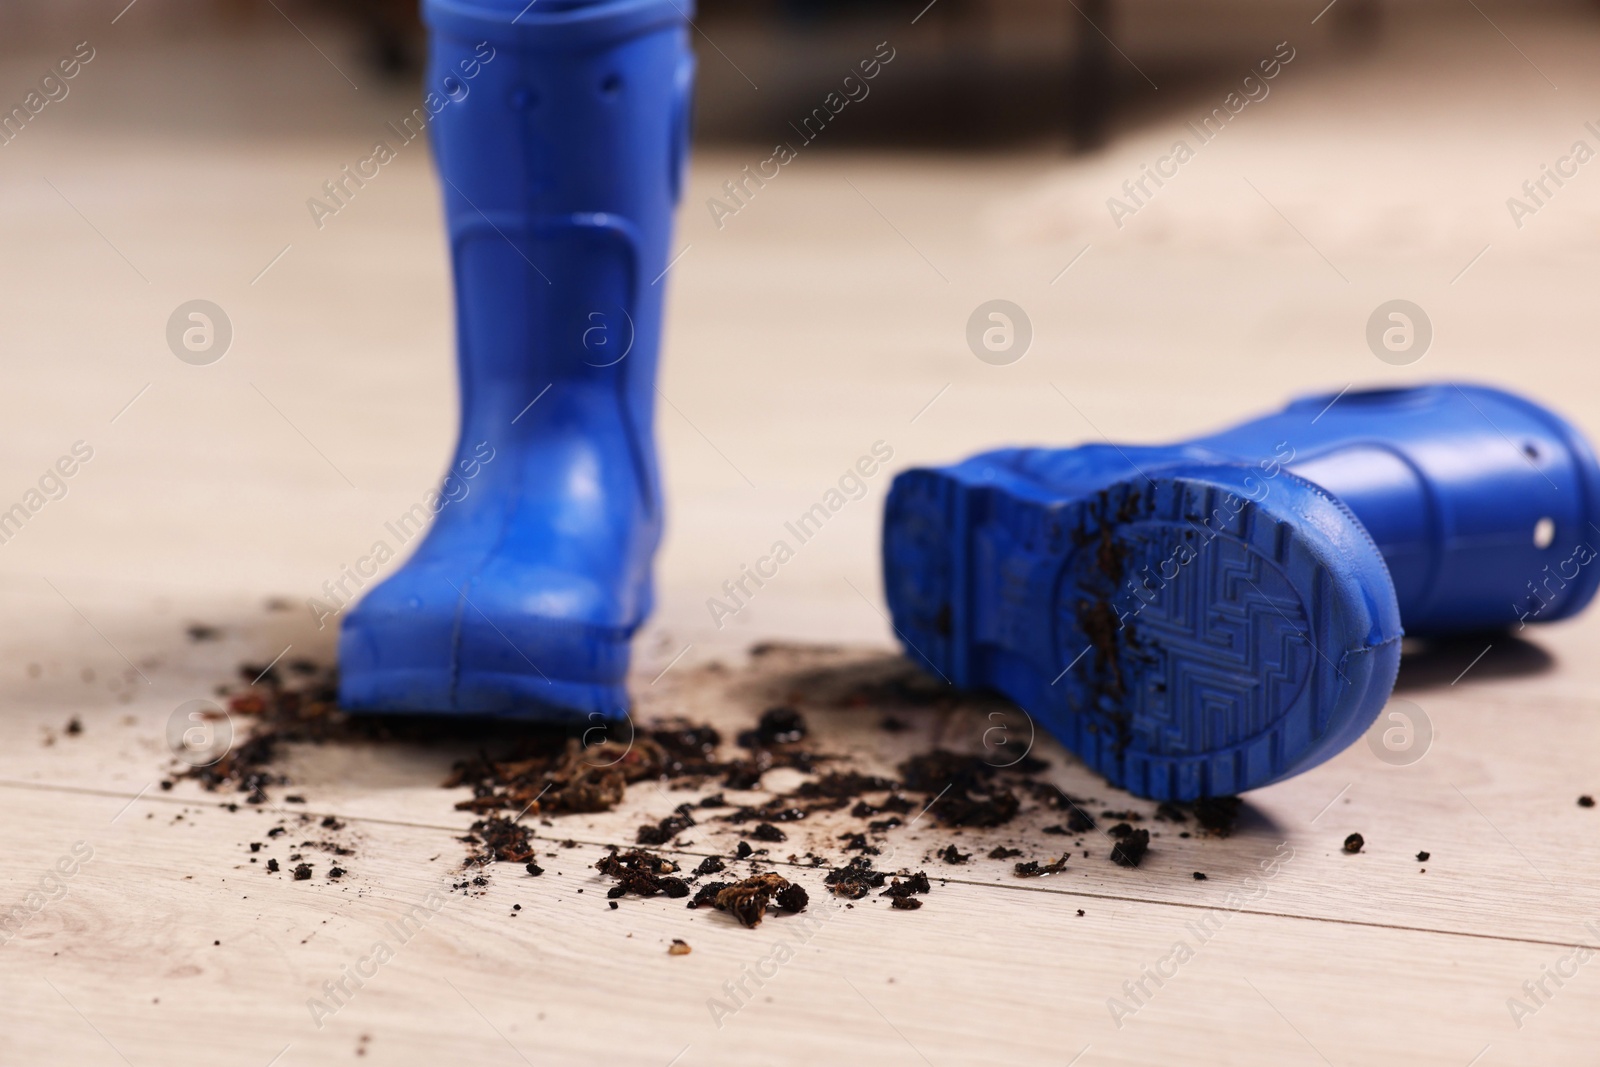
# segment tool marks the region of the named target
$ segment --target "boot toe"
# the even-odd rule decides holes
[[[615,605],[596,582],[552,568],[517,566],[515,575],[499,574],[493,564],[473,578],[451,575],[438,566],[409,565],[374,590],[345,618],[340,645],[342,707],[355,712],[430,713],[451,712],[555,722],[582,721],[596,714],[607,720],[625,718],[628,704],[625,685],[633,626],[608,623]]]

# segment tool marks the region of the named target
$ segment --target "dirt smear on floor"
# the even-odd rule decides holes
[[[794,672],[784,702],[754,701],[743,725],[720,727],[683,715],[567,729],[439,716],[357,716],[338,708],[335,672],[312,661],[240,666],[238,682],[221,693],[236,738],[224,757],[205,766],[174,765],[162,788],[191,780],[235,810],[266,806],[285,815],[271,833],[297,840],[286,864],[271,858],[271,873],[299,879],[340,880],[356,855],[337,818],[321,824],[284,806],[302,803],[291,769],[296,746],[383,746],[468,750],[438,784],[467,794],[453,804],[466,818],[457,891],[482,895],[498,870],[536,878],[562,841],[562,821],[637,807],[629,798],[639,790],[682,799],[671,811],[634,825],[629,849],[615,843],[595,867],[610,883],[605,905],[613,909],[629,898],[684,899],[686,908],[712,908],[746,927],[806,909],[811,895],[797,879],[809,868],[823,871],[814,888],[851,908],[870,897],[903,911],[919,910],[944,878],[964,877],[974,854],[1020,861],[1006,865],[1010,877],[1052,880],[1089,862],[1150,870],[1161,851],[1160,835],[1226,837],[1242,811],[1238,798],[1218,798],[1190,807],[1170,804],[1110,807],[1057,786],[1051,763],[1028,753],[998,761],[992,752],[963,752],[939,743],[905,754],[904,736],[921,715],[949,715],[968,698],[910,668]],[[886,768],[829,729],[841,709],[865,716],[902,756]],[[260,861],[270,840],[250,843],[251,863]],[[778,646],[757,646],[752,661],[778,653]],[[308,849],[332,860],[312,866]],[[1172,878],[1192,882],[1189,866]],[[766,783],[784,771],[782,789]],[[920,831],[909,850],[904,834]]]

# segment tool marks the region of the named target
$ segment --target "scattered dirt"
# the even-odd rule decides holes
[[[774,903],[781,910],[794,913],[803,910],[809,905],[809,897],[803,888],[774,873],[769,872],[753,876],[737,883],[721,885],[711,902],[717,910],[728,912],[745,927],[753,928],[761,923],[769,903]],[[695,903],[701,903],[698,895]]]
[[[869,843],[867,836],[864,832],[847,832],[838,838],[846,843],[840,849],[845,852],[858,851],[866,855],[880,855],[882,850]]]
[[[780,888],[774,896],[774,901],[780,909],[789,912],[799,912],[809,906],[809,895],[803,887],[795,883],[790,884]]]
[[[1159,821],[1168,821],[1184,825],[1188,820],[1188,815],[1178,806],[1169,802],[1162,802],[1156,807],[1155,818]]]
[[[665,895],[671,898],[681,898],[689,895],[690,887],[684,879],[675,876],[679,868],[669,859],[636,848],[624,854],[614,850],[595,864],[596,869],[614,879],[615,883],[607,892],[607,898],[616,899],[631,893],[643,897]]]
[[[673,815],[663,818],[658,824],[639,826],[636,836],[636,843],[642,845],[659,846],[667,844],[682,831],[697,824],[692,815],[692,806],[686,803],[678,806]]]
[[[746,748],[759,750],[803,740],[808,734],[807,724],[799,712],[789,707],[775,707],[763,712],[755,729],[741,734],[738,740],[740,745]]]
[[[1419,851],[1416,855],[1416,860],[1420,863],[1429,861],[1431,857],[1431,853],[1427,851]]]
[[[908,906],[897,903],[916,894],[928,894],[931,890],[929,881],[925,872],[919,871],[903,880],[899,877],[894,877],[889,886],[878,895],[891,898],[895,906],[903,909]],[[920,907],[922,902],[918,901],[909,907]]]
[[[1596,802],[1592,795],[1583,795],[1578,798],[1578,806],[1586,808],[1593,808]]]
[[[972,797],[952,791],[935,801],[930,810],[938,820],[948,826],[990,828],[1001,826],[1015,818],[1020,810],[1020,801],[1011,791],[1002,791],[988,797]]]
[[[233,750],[210,767],[175,766],[162,788],[190,778],[209,791],[241,794],[243,805],[273,805],[269,795],[291,785],[287,746],[390,743],[470,750],[441,785],[470,792],[455,807],[478,817],[460,840],[466,847],[458,890],[480,892],[497,863],[519,863],[531,878],[544,875],[536,850],[553,844],[534,835],[560,817],[611,811],[641,782],[658,791],[759,790],[767,772],[783,767],[806,777],[787,791],[728,800],[722,791],[680,803],[668,815],[636,827],[634,849],[614,848],[594,865],[611,883],[605,896],[611,909],[625,896],[687,898],[688,907],[713,907],[755,927],[769,909],[800,912],[810,902],[805,888],[763,868],[778,860],[765,846],[800,838],[817,851],[786,857],[794,865],[826,869],[822,884],[844,901],[860,901],[875,893],[899,910],[916,910],[932,889],[927,874],[893,861],[904,828],[941,826],[975,834],[966,853],[954,842],[922,855],[923,861],[964,866],[980,851],[994,861],[1024,857],[1026,841],[987,834],[1035,811],[1060,813],[1043,834],[1079,838],[1073,847],[1089,857],[1083,838],[1109,823],[1112,863],[1136,868],[1151,849],[1147,822],[1200,827],[1195,836],[1227,837],[1243,809],[1237,796],[1119,810],[1068,794],[1043,776],[1050,764],[1031,756],[999,768],[979,756],[937,748],[907,758],[889,775],[867,774],[824,752],[801,706],[903,708],[905,716],[879,719],[885,731],[905,732],[914,711],[957,707],[948,688],[907,671],[891,679],[861,683],[834,697],[800,686],[727,743],[718,729],[685,718],[579,727],[587,733],[520,724],[486,724],[445,716],[349,716],[337,709],[335,673],[303,659],[267,668],[253,664],[240,667],[241,686],[221,691],[236,733]],[[302,823],[311,837],[338,835],[346,825],[334,816],[288,815],[249,848],[255,854]],[[1017,877],[1044,877],[1066,873],[1070,849],[1058,858],[1015,863]],[[278,844],[345,857],[355,852],[344,840],[281,840]],[[690,873],[651,849],[697,847],[709,852]],[[314,866],[295,851],[287,863],[295,880],[310,880]],[[807,821],[828,814],[828,834],[807,833]],[[277,874],[281,861],[264,855],[248,858]],[[350,877],[343,864],[326,868],[330,882]],[[839,835],[835,829],[847,814],[861,827]],[[744,876],[726,871],[736,861],[749,864]],[[306,804],[304,795],[290,794],[281,802]]]
[[[501,815],[472,823],[472,833],[461,839],[474,847],[466,862],[468,866],[483,866],[500,861],[531,864],[535,854],[529,828]]]
[[[947,826],[996,827],[1012,821],[1020,811],[1020,801],[1013,791],[996,783],[1001,772],[978,756],[962,755],[943,750],[936,750],[904,761],[899,768],[905,789],[932,795],[928,812]]]
[[[714,906],[717,895],[724,889],[728,887],[733,883],[722,881],[720,882],[710,882],[700,886],[687,906],[691,910],[708,906]]]
[[[1192,807],[1196,821],[1206,830],[1218,837],[1228,837],[1233,831],[1242,807],[1242,799],[1236,796],[1221,796],[1201,799],[1195,802]]]
[[[683,940],[679,939],[673,939],[670,944],[668,950],[668,954],[674,956],[689,955],[692,951],[691,946]]]
[[[1031,861],[1014,864],[1014,872],[1017,877],[1045,877],[1060,873],[1066,869],[1070,854],[1064,853],[1056,860],[1044,865],[1037,861]]]
[[[1123,867],[1134,868],[1139,866],[1150,849],[1150,833],[1145,829],[1132,830],[1113,845],[1111,856],[1112,861]]]
[[[888,877],[885,872],[874,870],[867,856],[857,856],[842,867],[835,869],[825,876],[824,882],[836,896],[849,900],[861,899],[869,894],[871,890],[882,886]]]
[[[1351,833],[1343,842],[1343,851],[1350,854],[1360,853],[1363,850],[1365,842],[1363,836],[1359,833]]]

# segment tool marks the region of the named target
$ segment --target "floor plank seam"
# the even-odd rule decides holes
[[[1600,953],[1600,944],[1522,937],[1335,917],[1241,908],[1232,910],[1239,914],[1287,920],[1324,923],[1378,930],[1468,938],[1496,943],[1582,949]],[[1073,898],[1208,911],[1218,910],[1222,906],[1037,885],[1013,885],[933,874],[930,878],[941,883],[1010,892],[1037,893]],[[256,809],[317,818],[331,815],[349,823],[397,827],[459,834],[463,827],[408,820],[400,820],[330,811],[256,807]],[[0,779],[0,788],[6,787],[126,800],[139,795],[79,786]],[[574,834],[547,837],[531,829],[530,838],[556,845],[569,840],[592,847],[626,849],[637,846],[606,839],[587,839]],[[141,798],[174,806],[204,805],[212,802],[161,795]],[[667,855],[693,857],[723,856],[722,852],[698,852],[687,849],[659,847],[655,851]],[[768,858],[764,863],[794,870],[821,870],[808,864]],[[229,801],[216,801],[217,807],[226,807]]]

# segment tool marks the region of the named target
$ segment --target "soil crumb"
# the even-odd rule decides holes
[[[727,912],[747,928],[754,928],[761,923],[769,903],[775,904],[778,909],[789,912],[803,911],[809,905],[809,897],[803,888],[774,873],[766,872],[723,887],[716,894],[712,902],[716,909]]]
[[[1150,832],[1143,829],[1133,830],[1114,844],[1111,854],[1112,861],[1120,866],[1134,869],[1140,865],[1150,848]]]
[[[1056,860],[1044,865],[1037,861],[1020,862],[1014,865],[1014,874],[1018,877],[1045,877],[1060,873],[1066,869],[1070,854],[1064,853]]]
[[[614,850],[595,864],[596,869],[613,879],[615,883],[607,892],[608,899],[617,899],[630,893],[645,898],[663,895],[672,898],[689,896],[690,888],[687,881],[675,875],[679,868],[671,860],[640,849],[635,849],[625,853]]]

